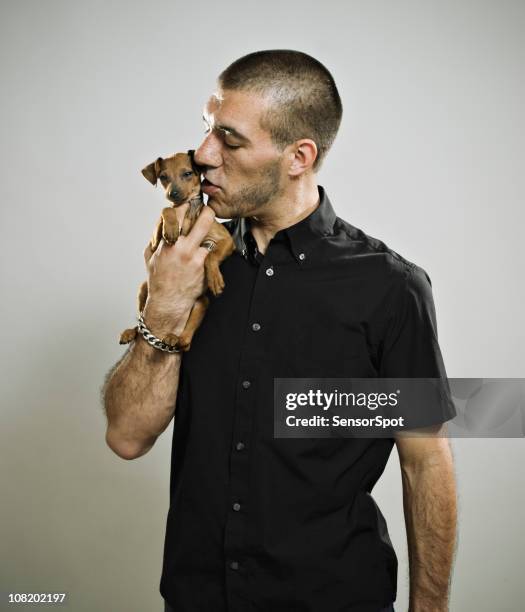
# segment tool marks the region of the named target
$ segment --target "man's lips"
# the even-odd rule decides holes
[[[208,179],[204,178],[201,184],[202,191],[207,194],[211,194],[215,192],[221,188],[208,180]]]

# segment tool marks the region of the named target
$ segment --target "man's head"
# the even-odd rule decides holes
[[[207,136],[195,153],[195,162],[203,167],[205,178],[219,188],[215,190],[204,182],[203,191],[208,194],[208,202],[219,218],[255,215],[264,211],[271,202],[288,191],[294,183],[316,174],[336,135],[342,118],[342,105],[334,80],[326,68],[311,56],[292,50],[270,50],[255,52],[238,59],[219,75],[217,90],[205,106],[203,117],[207,125]]]

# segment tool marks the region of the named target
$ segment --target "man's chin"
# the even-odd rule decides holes
[[[231,218],[228,211],[226,206],[222,203],[216,200],[213,196],[209,196],[207,201],[207,205],[212,209],[217,217],[223,219],[227,219]]]

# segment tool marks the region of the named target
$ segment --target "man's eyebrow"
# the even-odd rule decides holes
[[[215,126],[215,129],[228,133],[241,140],[248,143],[251,141],[248,138],[239,132],[235,128],[228,126],[219,124]],[[208,125],[209,122],[204,114],[202,118]]]

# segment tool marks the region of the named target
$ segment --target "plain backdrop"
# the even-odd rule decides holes
[[[0,589],[4,611],[8,592],[67,592],[67,608],[80,612],[155,612],[164,608],[158,591],[168,502],[171,424],[148,454],[135,461],[120,460],[105,444],[105,419],[99,397],[104,375],[126,350],[117,343],[122,330],[134,323],[136,291],[146,274],[142,254],[163,204],[163,195],[145,180],[139,170],[157,157],[197,147],[204,135],[201,113],[219,72],[239,56],[260,49],[287,48],[305,51],[323,62],[334,75],[345,107],[342,127],[317,181],[326,188],[337,214],[424,268],[432,279],[440,342],[449,377],[524,377],[524,59],[525,4],[519,0],[373,1],[232,2],[26,1],[2,1],[0,10],[2,299],[1,304],[1,546]],[[453,611],[516,612],[525,602],[523,513],[525,449],[523,439],[452,440],[458,480],[460,530],[450,603]],[[385,516],[399,560],[397,611],[407,611],[408,576],[399,464],[396,449],[373,494]]]

